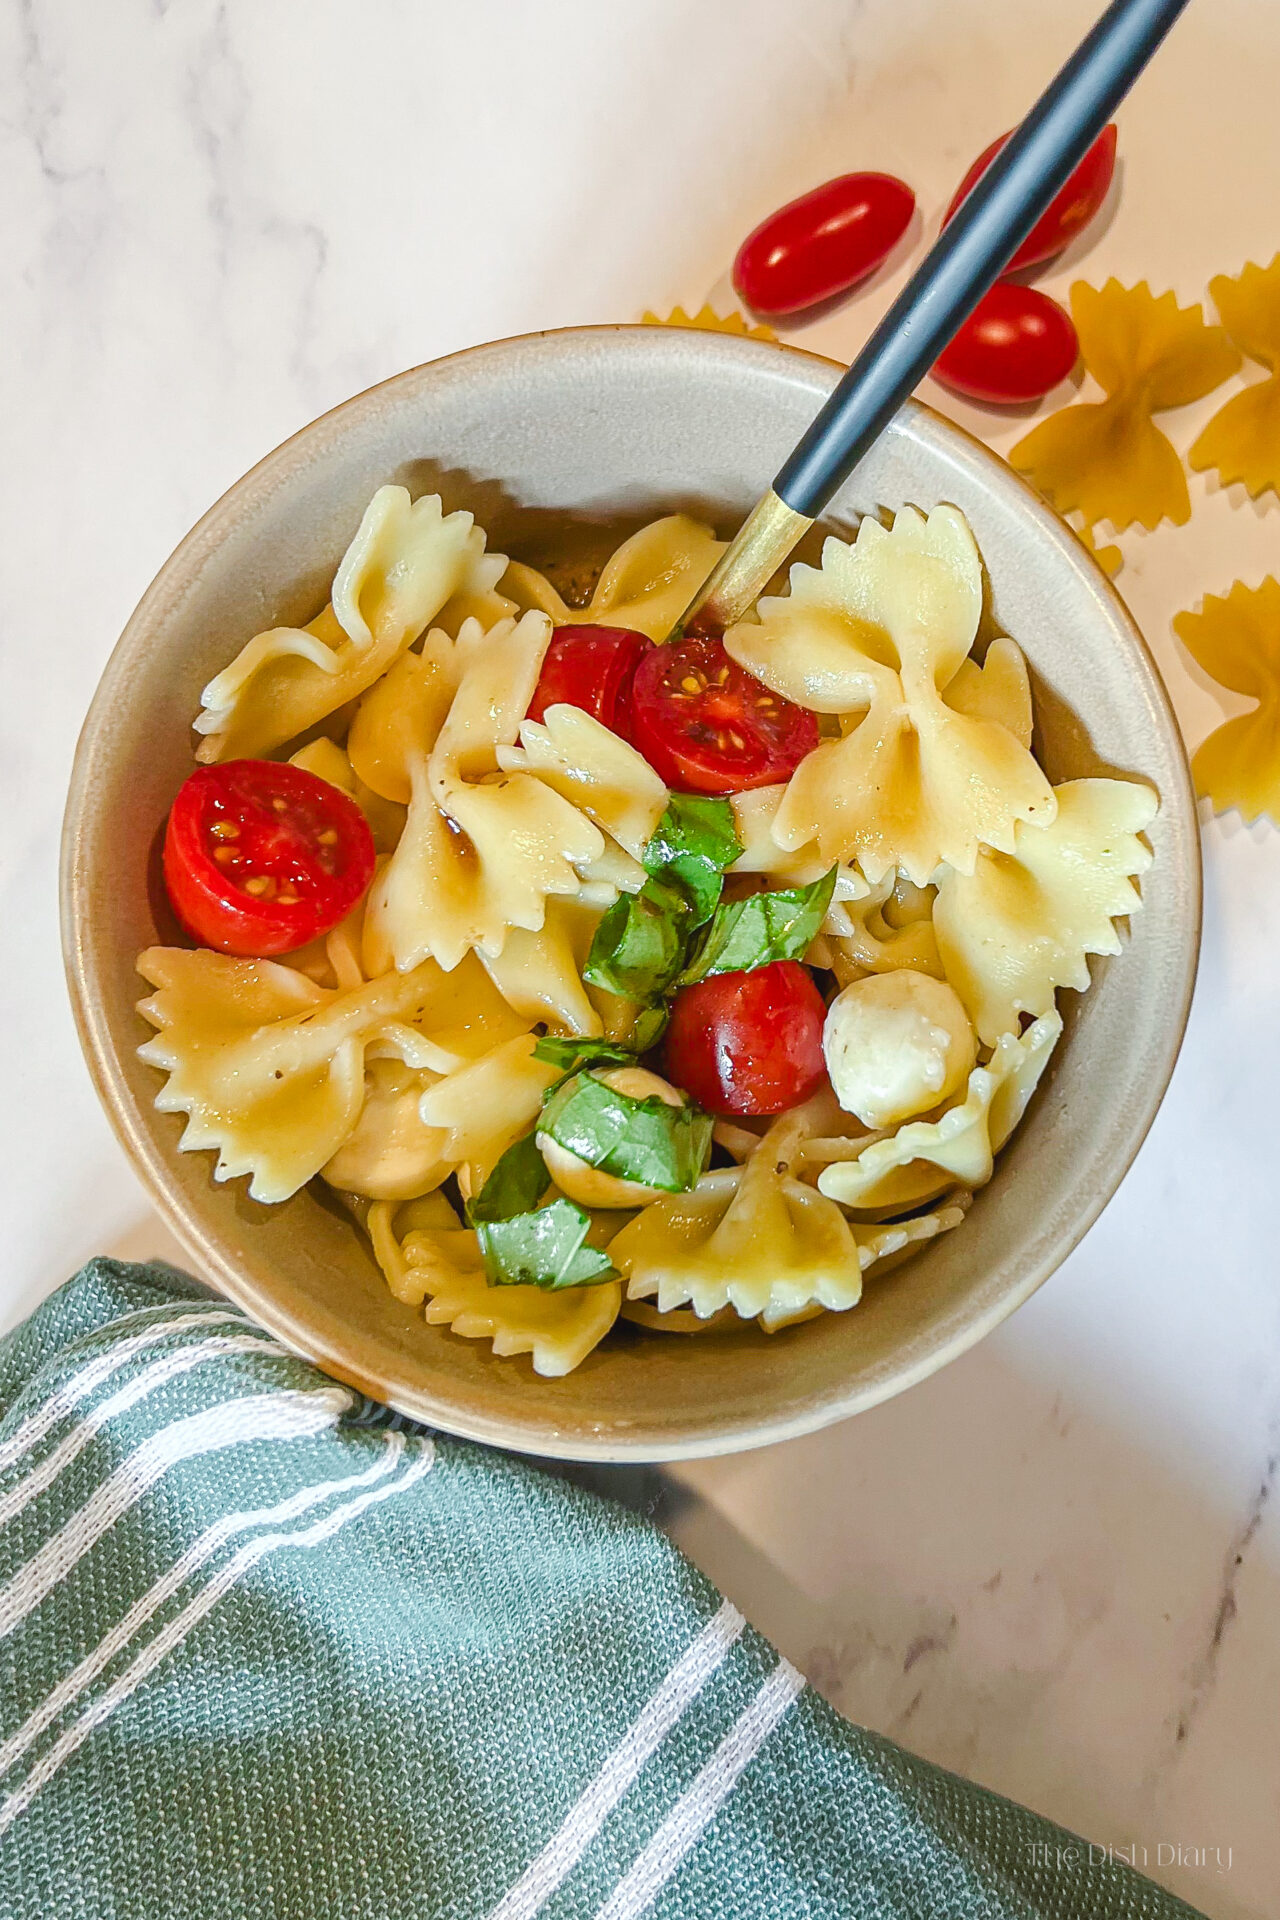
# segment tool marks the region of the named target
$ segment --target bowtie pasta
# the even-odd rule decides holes
[[[667,515],[629,536],[584,595],[488,549],[471,516],[389,485],[377,490],[336,572],[329,604],[307,625],[257,634],[207,686],[195,724],[198,765],[176,797],[164,836],[164,883],[190,945],[147,949],[144,1059],[165,1076],[156,1105],[185,1116],[182,1150],[212,1150],[214,1179],[246,1179],[253,1201],[276,1204],[316,1179],[344,1198],[396,1297],[433,1325],[554,1377],[583,1364],[604,1339],[750,1327],[767,1334],[858,1305],[864,1286],[924,1242],[958,1227],[1045,1073],[1062,1029],[1058,992],[1088,988],[1090,956],[1120,953],[1157,797],[1138,781],[1096,778],[1052,786],[1034,756],[1032,680],[1017,640],[998,634],[975,652],[985,597],[980,556],[963,515],[947,503],[864,521],[723,636],[669,637],[724,544],[686,515]]]

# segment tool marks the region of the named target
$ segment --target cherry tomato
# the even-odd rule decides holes
[[[731,279],[741,298],[758,313],[779,316],[799,312],[849,289],[880,266],[909,225],[916,202],[910,187],[893,176],[874,172],[849,174],[833,179],[780,208],[751,233],[736,256]]]
[[[1043,397],[1069,375],[1078,358],[1079,346],[1072,320],[1060,306],[1039,290],[1012,283],[999,283],[987,293],[938,358],[932,372],[942,383],[975,400],[998,405],[1031,401]]]
[[[681,989],[673,999],[663,1045],[664,1073],[708,1112],[771,1116],[806,1100],[826,1078],[822,1042],[826,1007],[808,968],[796,961],[777,961],[752,971],[721,974]]]
[[[650,648],[641,661],[632,684],[632,741],[670,788],[688,792],[726,794],[787,779],[807,753],[819,744],[816,717],[771,691],[728,656],[719,638],[693,636]]]
[[[1114,173],[1118,130],[1113,122],[1103,130],[1067,182],[1012,257],[1004,271],[1006,275],[1052,258],[1092,221],[1106,199]],[[1010,136],[1007,132],[994,141],[976,160],[965,175],[943,220],[944,227]]]
[[[360,808],[340,789],[312,773],[286,763],[242,759],[198,769],[187,778],[173,803],[166,830],[163,858],[165,884],[176,915],[189,934],[208,947],[240,956],[269,956],[289,952],[332,929],[360,899],[374,875],[375,853],[371,830]]]
[[[541,721],[548,706],[558,703],[572,704],[591,714],[616,733],[629,738],[631,684],[637,664],[652,645],[646,636],[633,630],[583,624],[557,628],[549,644],[527,717]]]

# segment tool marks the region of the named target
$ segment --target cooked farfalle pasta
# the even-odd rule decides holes
[[[1172,291],[1155,297],[1145,281],[1127,289],[1113,278],[1098,290],[1078,281],[1071,289],[1072,314],[1085,366],[1107,396],[1103,401],[1071,404],[1038,424],[1010,450],[1009,459],[1062,514],[1078,510],[1090,527],[1106,520],[1119,532],[1136,522],[1150,530],[1166,518],[1181,526],[1191,517],[1187,480],[1177,453],[1151,416],[1202,398],[1238,370],[1242,358],[1223,328],[1206,323],[1200,306],[1180,307]]]
[[[638,859],[655,831],[670,797],[665,784],[637,751],[590,714],[565,703],[550,706],[542,723],[525,719],[519,727],[519,746],[498,746],[497,763],[505,773],[535,777],[590,818],[627,852]]]
[[[797,849],[814,842],[825,862],[854,860],[873,883],[896,866],[923,885],[942,861],[970,872],[981,843],[1012,850],[1016,822],[1053,819],[1052,789],[1024,744],[1001,723],[953,708],[943,696],[974,644],[982,602],[981,562],[962,514],[944,505],[926,517],[907,507],[897,514],[892,529],[865,518],[852,545],[829,537],[820,568],[793,566],[788,596],[760,601],[757,621],[741,623],[724,636],[728,652],[776,693],[818,712],[843,716],[848,729],[839,741],[823,741],[794,772],[771,829],[782,848]]]
[[[366,785],[353,768],[348,751],[326,736],[320,736],[290,756],[290,763],[313,773],[349,794],[364,812],[373,834],[375,846],[380,853],[388,853],[394,849],[403,830],[405,819],[405,808],[383,797]]]
[[[620,546],[603,570],[588,605],[571,609],[540,572],[514,561],[502,578],[503,590],[521,608],[545,611],[557,627],[579,624],[604,625],[635,630],[655,642],[664,640],[712,570],[725,546],[708,528],[679,513],[658,520],[639,530]]]
[[[1240,482],[1254,499],[1267,490],[1280,492],[1280,257],[1278,253],[1266,268],[1248,263],[1237,277],[1217,276],[1208,285],[1223,325],[1231,340],[1247,357],[1269,369],[1269,378],[1250,384],[1227,401],[1211,419],[1192,446],[1188,458],[1193,470],[1214,469],[1224,485]]]
[[[776,784],[752,789],[731,796],[735,831],[743,850],[728,870],[732,874],[768,874],[772,880],[791,886],[809,884],[820,878],[831,864],[823,860],[814,844],[788,851],[778,846],[773,833],[774,822],[786,793],[786,785]],[[868,883],[854,866],[839,865],[833,892],[833,902],[859,900],[869,893]]]
[[[139,1008],[159,1031],[139,1052],[169,1076],[156,1105],[189,1115],[181,1145],[185,1150],[215,1148],[219,1155],[215,1177],[225,1180],[249,1173],[254,1199],[283,1201],[322,1169],[353,1131],[363,1106],[365,1051],[376,1042],[411,1066],[447,1071],[458,1063],[458,1055],[431,1038],[432,996],[443,977],[430,961],[407,974],[386,976],[344,992],[327,992],[298,972],[269,961],[240,960],[209,952],[151,947],[138,959],[139,970],[157,990]]]
[[[854,1305],[861,1293],[861,1265],[857,1242],[839,1207],[791,1175],[789,1165],[801,1138],[802,1123],[790,1115],[775,1123],[757,1151],[742,1166],[706,1174],[690,1195],[665,1196],[644,1210],[610,1243],[610,1257],[628,1281],[628,1297],[656,1299],[660,1310],[690,1306],[704,1318],[729,1305],[745,1319],[772,1307],[792,1311],[814,1303],[838,1310]]]
[[[204,736],[197,757],[210,762],[266,753],[311,727],[366,690],[423,631],[456,595],[481,593],[495,586],[507,567],[504,555],[485,556],[485,541],[470,512],[443,514],[439,496],[426,496],[413,503],[404,487],[386,486],[374,496],[334,579],[332,603],[305,628],[275,628],[252,638],[233,663],[206,685],[194,729]]]
[[[1206,595],[1199,611],[1185,611],[1174,617],[1175,630],[1201,668],[1223,686],[1256,702],[1254,710],[1231,718],[1214,730],[1193,754],[1192,771],[1198,792],[1208,798],[1217,814],[1236,808],[1247,823],[1265,815],[1280,826],[1280,581],[1270,575],[1254,589],[1237,580],[1225,596]]]
[[[934,1120],[912,1120],[867,1144],[851,1141],[852,1158],[832,1161],[818,1174],[818,1190],[847,1207],[865,1211],[906,1210],[934,1200],[956,1185],[972,1191],[992,1178],[994,1155],[1004,1145],[1025,1110],[1062,1031],[1062,1018],[1055,1012],[1045,1014],[1022,1034],[1002,1034],[987,1065],[973,1068],[964,1098]]]
[[[511,929],[499,956],[480,955],[483,965],[508,1005],[531,1022],[540,1021],[567,1035],[594,1037],[603,1034],[603,1018],[584,987],[582,974],[601,915],[600,905],[579,899],[555,898],[547,900],[543,926],[535,931]]]
[[[153,1035],[139,1051],[166,1076],[156,1104],[187,1116],[181,1147],[214,1151],[216,1179],[247,1177],[252,1199],[279,1202],[318,1178],[353,1211],[396,1298],[437,1328],[556,1377],[583,1363],[625,1313],[637,1329],[777,1332],[857,1305],[865,1279],[957,1225],[1031,1098],[1061,1030],[1056,990],[1088,986],[1088,955],[1119,951],[1117,921],[1137,909],[1156,797],[1140,783],[1098,778],[1051,788],[1034,757],[1029,666],[1014,638],[984,637],[982,561],[955,506],[866,519],[724,636],[661,645],[724,548],[711,531],[679,513],[646,525],[614,553],[586,604],[569,607],[544,575],[486,551],[472,518],[390,485],[376,492],[316,621],[259,635],[205,691],[198,770],[181,790],[166,836],[165,875],[182,924],[207,930],[208,948],[152,947],[139,958]],[[1177,623],[1198,659],[1262,704],[1205,745],[1196,768],[1217,798],[1272,805],[1280,588],[1270,581]]]
[[[814,1305],[839,1312],[856,1305],[862,1291],[862,1272],[879,1257],[959,1223],[960,1209],[938,1211],[927,1225],[918,1220],[898,1230],[854,1226],[838,1207],[790,1171],[805,1130],[804,1117],[790,1114],[779,1119],[744,1165],[707,1174],[691,1195],[664,1197],[637,1215],[609,1245],[609,1255],[626,1278],[628,1299],[655,1299],[660,1312],[689,1306],[703,1319],[730,1305],[744,1320],[767,1314],[776,1321]]]
[[[477,1193],[503,1151],[530,1128],[539,1115],[544,1094],[558,1076],[556,1068],[535,1058],[535,1038],[530,1032],[505,1041],[477,1059],[455,1069],[433,1085],[423,1097],[420,1110],[424,1123],[447,1132],[446,1155],[457,1171],[464,1200]]]
[[[1042,828],[1020,826],[1013,854],[984,851],[970,876],[943,869],[932,919],[946,976],[965,1003],[981,1040],[988,1045],[1018,1028],[1019,1016],[1047,1014],[1061,986],[1083,991],[1090,984],[1087,956],[1119,954],[1122,944],[1114,922],[1135,912],[1142,902],[1132,879],[1148,870],[1153,855],[1140,837],[1154,819],[1159,805],[1152,789],[1134,782],[1097,778],[1069,782],[1055,789],[1059,808],[1052,824]]]
[[[466,662],[433,742],[424,733],[405,752],[412,795],[405,830],[387,866],[375,882],[366,917],[366,950],[371,971],[391,963],[405,971],[430,955],[450,969],[473,947],[490,957],[500,955],[511,928],[541,929],[549,895],[576,895],[582,880],[578,870],[603,854],[604,837],[588,816],[539,777],[519,771],[499,775],[498,751],[513,744],[532,696],[551,629],[546,615],[531,612],[481,633],[472,622],[464,626],[455,647]]]
[[[1004,727],[1026,749],[1031,749],[1033,726],[1031,687],[1025,658],[1014,640],[1000,635],[991,641],[981,665],[971,657],[962,661],[944,690],[944,703],[957,712]]]
[[[332,1158],[320,1169],[323,1179],[339,1191],[378,1201],[397,1201],[424,1195],[438,1187],[455,1170],[446,1153],[447,1135],[443,1129],[426,1126],[421,1117],[422,1096],[440,1077],[434,1073],[406,1066],[400,1059],[365,1058],[363,1103],[356,1124]]]
[[[487,1281],[476,1233],[461,1229],[459,1221],[440,1195],[429,1196],[439,1205],[429,1210],[416,1203],[397,1209],[385,1206],[371,1207],[368,1224],[373,1247],[394,1294],[406,1304],[423,1306],[426,1323],[447,1327],[464,1338],[488,1340],[498,1357],[530,1354],[533,1370],[544,1377],[560,1377],[576,1368],[608,1333],[617,1318],[622,1290],[617,1281],[549,1293],[533,1285],[491,1286]]]
[[[823,928],[827,962],[842,986],[865,974],[907,969],[941,978],[943,970],[932,920],[933,889],[921,888],[890,870],[860,898],[833,901]]]

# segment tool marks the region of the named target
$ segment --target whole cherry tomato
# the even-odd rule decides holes
[[[187,932],[204,944],[228,954],[263,957],[292,951],[332,929],[360,899],[374,875],[375,853],[371,830],[360,808],[342,790],[312,773],[287,763],[243,759],[196,769],[181,786],[168,818],[163,855],[164,880],[174,911]]]
[[[846,291],[878,268],[908,227],[915,207],[915,195],[903,181],[883,173],[852,173],[833,179],[780,208],[753,231],[736,254],[732,282],[743,301],[758,313],[779,316],[796,313]]]
[[[999,283],[985,295],[936,361],[932,373],[941,382],[967,397],[991,404],[1016,404],[1041,398],[1069,375],[1079,355],[1078,339],[1070,317],[1059,305],[1037,289],[1010,283]]]
[[[720,974],[683,988],[674,996],[663,1044],[664,1073],[698,1104],[711,1113],[770,1116],[805,1101],[821,1084],[826,1074],[822,1045],[826,1007],[808,968],[796,961],[778,961],[751,971]]]
[[[630,692],[636,665],[652,645],[647,637],[633,630],[582,624],[556,629],[548,646],[527,716],[542,721],[547,707],[561,702],[573,705],[592,715],[613,731],[629,738]]]
[[[1013,256],[1004,271],[1006,275],[1052,258],[1092,221],[1106,199],[1114,172],[1117,144],[1117,128],[1113,122],[1105,128]],[[944,227],[1011,135],[1004,133],[983,152],[966,173],[944,217]]]
[[[816,717],[768,689],[729,657],[718,637],[690,637],[650,648],[642,658],[632,684],[632,741],[670,788],[688,792],[724,794],[786,780],[806,754],[819,744]]]

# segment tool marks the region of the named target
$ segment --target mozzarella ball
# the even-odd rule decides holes
[[[638,1182],[622,1179],[597,1169],[541,1131],[535,1139],[552,1180],[565,1196],[587,1208],[626,1209],[647,1205],[659,1197],[659,1191]],[[598,1073],[599,1080],[635,1100],[655,1097],[674,1107],[684,1106],[684,1096],[666,1080],[642,1067],[625,1067]]]
[[[832,1086],[841,1106],[872,1129],[888,1128],[940,1105],[962,1087],[976,1061],[976,1037],[960,999],[949,985],[909,968],[867,976],[843,988],[828,1008],[823,1037],[824,1053]]]

